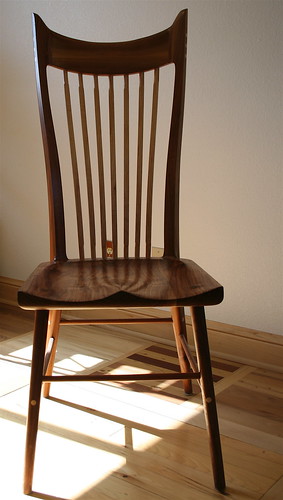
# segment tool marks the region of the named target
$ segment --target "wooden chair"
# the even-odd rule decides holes
[[[219,304],[223,298],[223,287],[191,260],[181,259],[179,255],[179,191],[181,144],[185,88],[187,24],[187,10],[182,10],[170,28],[145,38],[119,43],[102,43],[82,41],[63,36],[50,30],[38,15],[33,14],[33,26],[37,88],[48,184],[51,262],[41,263],[18,292],[18,301],[21,308],[35,310],[35,321],[25,462],[24,493],[31,492],[42,384],[46,398],[52,381],[93,380],[183,379],[184,391],[191,394],[191,379],[198,379],[201,388],[210,444],[215,486],[221,493],[226,489],[204,310],[204,306]],[[165,307],[171,311],[170,318],[109,320],[109,323],[172,322],[180,365],[180,372],[159,374],[61,376],[52,375],[60,324],[106,324],[108,319],[62,319],[63,311],[132,308]],[[184,306],[190,306],[197,360],[190,353],[187,341]],[[152,257],[152,240],[158,234],[164,248],[163,257]],[[62,84],[57,102],[50,84]],[[168,126],[165,130],[165,108],[169,101]],[[171,82],[170,99],[162,95]],[[73,258],[66,257],[68,244],[74,254]],[[59,135],[62,125],[66,125],[66,136]],[[162,190],[161,209],[156,208]],[[108,247],[113,251],[112,259],[107,252]],[[161,77],[165,78],[165,86],[161,86]],[[64,110],[57,109],[63,102]],[[86,104],[90,97],[90,109]]]

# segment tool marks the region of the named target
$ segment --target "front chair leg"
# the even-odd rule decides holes
[[[221,446],[219,428],[214,389],[212,375],[210,356],[204,308],[202,307],[191,307],[191,314],[193,330],[195,342],[197,359],[201,376],[200,380],[201,386],[205,417],[210,444],[210,448],[215,487],[218,490],[223,494],[225,491],[225,480],[223,463]]]
[[[173,323],[173,327],[175,339],[179,361],[181,372],[185,373],[192,371],[191,367],[183,347],[181,340],[181,334],[187,342],[187,336],[185,318],[184,307],[177,307],[173,306],[175,307],[171,307],[171,312]],[[184,379],[183,384],[184,390],[186,394],[192,394],[192,379]]]
[[[25,494],[29,494],[32,489],[32,484],[34,465],[35,452],[39,413],[42,382],[43,371],[45,352],[46,341],[48,322],[48,311],[36,311],[35,316],[34,337],[31,370],[30,389],[28,413],[27,423],[26,440],[25,460],[24,481],[23,489]]]

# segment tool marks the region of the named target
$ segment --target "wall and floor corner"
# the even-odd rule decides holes
[[[47,205],[43,154],[36,97],[31,26],[31,12],[37,12],[54,31],[79,38],[106,41],[136,38],[161,30],[170,25],[176,14],[183,8],[189,8],[189,50],[182,162],[181,200],[181,256],[194,259],[224,285],[226,294],[223,304],[207,310],[208,319],[282,335],[283,238],[282,201],[282,60],[281,62],[283,2],[272,0],[231,1],[221,0],[105,0],[34,1],[0,0],[1,46],[1,261],[0,274],[8,278],[25,279],[38,262],[48,260],[48,236]],[[154,246],[162,246],[162,241],[155,241]],[[198,218],[193,217],[197,206]]]

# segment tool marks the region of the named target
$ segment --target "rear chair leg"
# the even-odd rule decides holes
[[[49,317],[47,334],[46,349],[48,349],[49,343],[52,339],[53,341],[52,350],[45,374],[48,376],[52,375],[55,359],[56,351],[58,340],[60,324],[61,316],[61,310],[54,310],[49,312]],[[50,382],[44,384],[43,389],[43,395],[46,399],[49,397],[51,384]]]
[[[184,350],[181,340],[181,335],[183,335],[187,341],[187,336],[185,319],[184,308],[182,307],[171,307],[171,312],[173,323],[173,327],[178,355],[181,372],[183,373],[192,371],[191,367]],[[183,379],[183,385],[185,393],[192,394],[192,379]]]
[[[223,494],[226,488],[222,455],[219,428],[216,405],[212,374],[209,348],[206,325],[204,307],[191,307],[191,315],[198,363],[201,376],[200,381],[201,385],[204,410],[206,422],[210,445],[210,449],[215,487],[218,490]]]
[[[29,494],[32,489],[32,484],[34,465],[35,452],[39,413],[42,381],[44,361],[46,340],[48,323],[48,311],[36,311],[35,316],[34,337],[32,361],[31,372],[29,401],[26,436],[25,465],[24,476],[24,484],[23,489],[25,494]]]

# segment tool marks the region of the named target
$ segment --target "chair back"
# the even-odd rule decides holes
[[[164,246],[164,255],[168,257],[179,257],[179,194],[180,162],[185,86],[187,22],[187,9],[179,13],[171,27],[151,36],[131,41],[112,43],[91,42],[73,39],[50,30],[37,14],[33,14],[33,26],[37,87],[47,175],[50,225],[51,258],[60,261],[69,258],[108,258],[107,249],[111,242],[114,258],[143,257],[150,258],[152,246]]]

